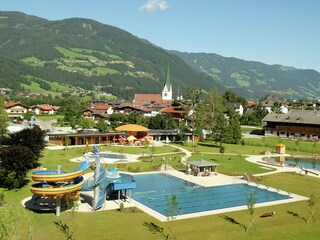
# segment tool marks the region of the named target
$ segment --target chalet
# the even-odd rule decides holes
[[[113,113],[114,111],[110,105],[101,103],[95,103],[97,104],[91,103],[87,108],[87,109],[83,111],[83,115],[81,115],[85,118],[90,118],[96,120],[103,119],[107,119],[109,115]]]
[[[285,114],[270,113],[262,120],[266,125],[264,128],[266,135],[271,135],[283,137],[298,137],[313,138],[320,139],[320,111],[316,110],[291,110]]]
[[[165,108],[160,111],[163,113],[167,113],[171,115],[175,121],[179,122],[180,121],[184,119],[186,114],[187,114],[186,110],[183,107],[179,106],[171,106],[166,108]]]
[[[159,104],[163,102],[163,100],[161,94],[135,94],[135,96],[133,102],[135,105],[152,104]]]
[[[127,115],[128,115],[133,112],[136,112],[142,115],[147,117],[154,116],[155,114],[150,108],[142,106],[136,106],[131,104],[127,104],[125,105],[121,105],[115,108],[114,112],[117,113],[121,113]]]
[[[93,110],[100,110],[105,112],[105,114],[112,114],[113,112],[112,106],[111,106],[107,104],[90,104],[88,107],[88,109]]]
[[[257,105],[256,101],[251,99],[247,99],[246,102],[247,102],[247,106],[248,108],[252,108],[256,105]]]
[[[29,109],[29,107],[28,106],[18,102],[8,102],[10,103],[5,103],[4,107],[6,112],[7,112],[8,116],[8,117],[17,118],[23,118],[25,113],[27,113]]]
[[[241,102],[227,102],[226,105],[227,108],[231,108],[237,113],[241,116],[243,115],[244,111],[244,107],[243,107]]]
[[[57,114],[58,111],[60,107],[57,106],[53,106],[45,104],[46,105],[41,105],[31,106],[29,110],[30,111],[34,114],[37,115],[42,114],[46,114],[50,115],[53,114]]]
[[[107,119],[109,115],[107,114],[105,110],[97,110],[91,109],[87,109],[83,111],[83,115],[81,115],[85,118],[90,118],[94,120],[105,119]]]

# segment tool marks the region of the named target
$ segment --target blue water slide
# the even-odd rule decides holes
[[[100,167],[95,181],[91,179],[87,180],[83,185],[82,190],[84,191],[93,190],[95,186],[99,185],[99,192],[97,198],[99,199],[96,201],[94,201],[94,207],[93,205],[94,210],[100,209],[103,205],[105,202],[106,198],[116,191],[129,190],[136,188],[136,181],[132,180],[127,180],[123,182],[121,182],[121,177],[119,178],[112,178],[108,177],[106,170],[102,167]]]
[[[99,191],[98,200],[93,207],[94,209],[95,210],[100,209],[103,205],[105,203],[106,195],[105,191]]]
[[[82,162],[80,166],[79,166],[73,170],[71,171],[74,172],[82,170],[80,171],[86,171],[91,165],[91,164],[86,158],[86,160]]]

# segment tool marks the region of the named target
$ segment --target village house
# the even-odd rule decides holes
[[[6,112],[7,112],[8,116],[8,117],[15,118],[23,118],[25,113],[26,114],[29,110],[29,106],[23,104],[18,102],[8,102],[10,103],[5,103],[4,107]]]
[[[288,113],[284,114],[273,113],[269,113],[266,117],[263,118],[262,122],[266,124],[264,128],[265,132],[265,135],[270,135],[282,137],[300,137],[309,138],[320,139],[320,110],[290,110]]]
[[[87,109],[83,111],[83,117],[86,118],[91,118],[95,120],[103,119],[107,119],[109,115],[110,115],[114,112],[113,107],[107,104],[95,104],[91,103],[87,108]]]
[[[242,116],[244,112],[244,108],[241,102],[227,102],[226,105],[227,108],[231,108],[237,113],[241,116]]]
[[[53,114],[57,114],[60,107],[56,106],[53,106],[46,104],[42,105],[30,106],[29,111],[36,115],[45,114],[51,115]]]

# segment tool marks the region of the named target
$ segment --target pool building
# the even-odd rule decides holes
[[[217,172],[217,166],[220,164],[218,164],[200,159],[201,160],[195,161],[187,161],[186,164],[186,172],[189,174],[196,176],[208,176],[212,174],[213,172],[216,176]]]

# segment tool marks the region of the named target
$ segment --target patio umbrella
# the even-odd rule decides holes
[[[126,139],[129,141],[133,141],[138,139],[132,135],[131,135]]]
[[[147,136],[145,136],[142,138],[141,139],[142,141],[149,140],[147,141],[152,141],[153,139],[153,137],[151,136],[145,135]]]
[[[126,124],[128,125],[123,125],[116,128],[115,129],[116,131],[133,132],[149,131],[149,129],[143,126],[135,124]]]

